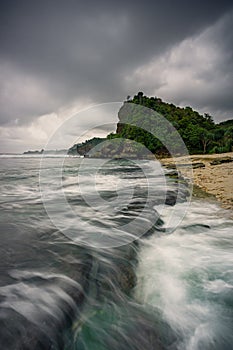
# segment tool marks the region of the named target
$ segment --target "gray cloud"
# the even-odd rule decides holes
[[[176,44],[160,55],[156,55],[149,61],[138,67],[131,75],[126,77],[126,84],[131,88],[143,89],[146,93],[158,96],[164,99],[183,106],[190,105],[202,112],[207,112],[212,114],[217,121],[233,117],[233,103],[232,99],[233,83],[233,50],[232,46],[233,20],[233,11],[231,11],[213,24],[204,29],[201,33],[196,34],[187,38],[181,42]]]
[[[64,106],[87,99],[94,102],[120,101],[129,94],[136,93],[137,88],[146,92],[161,92],[164,97],[173,98],[177,103],[186,101],[200,108],[209,106],[212,112],[232,108],[230,94],[226,91],[231,88],[232,60],[232,17],[230,21],[226,14],[232,7],[232,1],[211,2],[179,0],[175,2],[166,0],[156,1],[105,1],[91,2],[51,0],[51,1],[7,0],[0,3],[0,41],[1,45],[0,60],[0,121],[3,126],[28,125],[34,120],[44,114],[57,112]],[[222,93],[218,97],[213,92],[212,105],[210,96],[206,104],[205,95],[198,91],[189,79],[189,89],[177,79],[178,88],[172,97],[174,82],[164,79],[162,70],[166,71],[168,62],[173,73],[175,64],[180,74],[185,74],[185,63],[190,70],[194,69],[196,76],[200,73],[203,81],[201,88],[205,88],[210,81],[217,89],[218,79],[214,79],[211,69],[205,71],[194,67],[201,63],[189,55],[186,47],[187,58],[173,63],[168,53],[179,49],[185,40],[194,40],[194,44],[202,46],[210,40],[219,55],[218,62],[214,62],[215,73],[226,77],[221,86]],[[157,76],[153,76],[148,79],[143,74],[146,65],[157,60],[162,68],[157,67]],[[164,55],[166,61],[163,65],[160,58]],[[209,27],[210,32],[202,36]],[[209,57],[210,64],[213,57]]]

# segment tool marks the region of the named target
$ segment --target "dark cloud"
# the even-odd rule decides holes
[[[174,45],[160,55],[157,55],[137,68],[134,73],[127,77],[129,86],[137,89],[141,89],[147,93],[161,97],[166,100],[183,106],[190,105],[202,113],[207,112],[213,115],[216,121],[233,118],[233,102],[232,98],[233,84],[233,42],[232,38],[233,28],[233,11],[222,16],[213,24],[208,26],[200,32],[193,35]]]
[[[56,112],[64,106],[86,100],[96,102],[121,101],[129,94],[133,94],[140,90],[166,98],[180,104],[187,103],[200,109],[209,108],[211,113],[231,113],[233,110],[231,94],[232,88],[233,57],[232,40],[232,1],[223,0],[218,2],[177,0],[141,1],[102,1],[52,0],[28,1],[4,0],[0,4],[0,124],[9,126],[13,136],[13,128],[28,124],[45,114]],[[205,51],[201,60],[198,54],[199,50]],[[8,133],[3,132],[7,141]],[[214,56],[206,57],[214,52]]]
[[[25,122],[27,118],[50,112],[66,103],[70,102],[76,98],[88,95],[91,99],[103,101],[122,99],[127,93],[127,89],[124,85],[124,76],[146,61],[189,36],[193,35],[209,25],[230,8],[231,1],[212,2],[196,1],[192,2],[184,1],[133,1],[116,2],[106,1],[91,2],[67,1],[9,1],[1,2],[0,32],[1,48],[0,64],[5,78],[2,83],[5,90],[8,81],[9,96],[1,92],[3,111],[2,117],[5,121],[18,118],[20,122]],[[20,93],[17,93],[15,84],[20,86],[20,82],[14,80],[17,75],[22,79]],[[29,93],[38,92],[38,101],[34,101],[34,96]],[[6,62],[9,68],[6,70]]]

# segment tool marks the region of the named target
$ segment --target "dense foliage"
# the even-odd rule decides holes
[[[107,140],[109,141],[115,139],[114,144],[118,151],[117,154],[123,154],[127,151],[130,156],[133,152],[138,155],[142,153],[142,144],[148,150],[154,154],[161,155],[169,154],[169,147],[173,149],[173,154],[181,154],[180,145],[177,141],[177,131],[182,138],[190,154],[220,153],[233,151],[233,120],[229,120],[215,125],[212,117],[208,114],[201,115],[190,107],[181,108],[169,103],[167,103],[156,97],[146,97],[141,91],[131,99],[128,96],[118,115],[119,120],[116,132],[108,135]],[[112,144],[104,142],[106,139],[95,137],[80,144],[76,144],[68,150],[69,154],[74,154],[87,155],[91,150],[95,149],[99,157],[113,155]],[[164,125],[164,120],[170,121],[174,128]],[[126,139],[135,141],[134,144],[127,144],[123,141]],[[96,146],[102,143],[102,150]]]
[[[215,124],[212,117],[208,114],[201,115],[190,107],[181,108],[169,103],[163,102],[160,98],[143,96],[145,95],[141,92],[140,92],[131,99],[128,97],[126,103],[124,104],[131,103],[147,107],[163,116],[174,126],[181,136],[185,143],[188,150],[191,154],[210,153],[219,153],[232,151],[233,147],[233,120],[226,121],[219,124]],[[154,124],[151,115],[145,115],[145,113],[138,113],[135,108],[135,113],[131,113],[131,116],[119,122],[116,133],[108,135],[108,138],[117,138],[121,137],[130,139],[142,143],[153,153],[167,153],[166,149],[159,140],[146,130],[151,130],[155,134],[156,128],[161,127],[157,124]],[[172,130],[167,130],[167,140],[166,144],[173,142],[173,150],[175,146],[175,138],[172,134]],[[131,124],[137,121],[137,125],[141,125],[140,128]]]
[[[81,143],[75,144],[68,150],[68,154],[72,154],[73,155],[75,154],[84,155],[88,154],[90,150],[91,150],[103,141],[106,139],[102,138],[95,137],[91,139]]]

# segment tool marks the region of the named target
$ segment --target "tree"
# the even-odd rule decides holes
[[[223,141],[224,139],[224,146],[225,146],[227,151],[229,152],[232,151],[233,143],[233,127],[228,127],[230,128],[227,128],[224,134]]]
[[[136,105],[140,104],[160,114],[172,124],[180,134],[184,141],[188,150],[192,154],[199,153],[218,152],[224,152],[232,150],[233,144],[233,120],[226,121],[216,125],[210,115],[206,113],[202,115],[190,107],[177,107],[173,104],[166,103],[157,97],[147,97],[140,90],[129,102],[133,102],[125,105],[119,116],[119,122],[117,126],[116,134],[110,136],[110,138],[117,137],[128,138],[144,144],[148,149],[155,153],[164,153],[165,149],[161,142],[153,136],[153,134],[160,135],[160,138],[168,145],[176,149],[176,141],[171,130],[165,130],[156,122],[156,118],[153,117],[153,113],[147,113],[147,109],[143,111]],[[147,133],[145,130],[151,130]]]
[[[143,92],[138,92],[138,97],[140,106],[142,104],[143,94]]]
[[[203,128],[198,128],[197,131],[198,135],[199,133],[199,138],[201,143],[203,147],[203,154],[205,154],[207,150],[207,146],[210,144],[213,139],[213,133],[212,133],[207,130]]]

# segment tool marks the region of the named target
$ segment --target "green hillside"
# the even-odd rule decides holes
[[[85,155],[98,145],[98,157],[102,156],[107,157],[114,154],[113,145],[108,141],[115,140],[114,145],[120,150],[117,154],[125,153],[125,148],[131,156],[137,147],[136,154],[141,154],[142,152],[140,145],[145,146],[144,148],[157,155],[165,155],[170,153],[167,149],[172,149],[174,154],[180,154],[180,144],[177,140],[177,131],[182,138],[190,154],[220,153],[233,151],[233,120],[228,120],[218,124],[214,123],[213,118],[208,114],[201,115],[190,107],[181,108],[169,103],[167,103],[156,97],[147,97],[141,91],[131,99],[129,98],[125,101],[118,114],[119,121],[117,125],[117,129],[115,133],[111,133],[107,137],[108,142],[102,142],[107,140],[95,137],[80,144],[75,145],[68,150],[69,154],[76,154]],[[134,144],[124,143],[123,139],[132,140]],[[95,156],[94,152],[89,155]]]
[[[75,144],[68,150],[68,154],[73,155],[78,154],[82,156],[87,154],[95,147],[99,144],[106,140],[105,138],[101,138],[95,137],[91,139],[81,143]]]
[[[229,152],[233,150],[233,120],[226,121],[219,124],[215,124],[212,117],[208,114],[201,115],[190,107],[181,108],[169,103],[167,103],[156,97],[146,97],[141,91],[131,99],[128,99],[125,103],[140,105],[148,108],[160,114],[168,120],[174,126],[181,136],[190,154],[216,153]],[[151,129],[154,135],[156,124],[154,126],[153,116],[148,116],[144,113],[136,112],[136,108],[135,113],[128,117],[128,119],[123,117],[124,121],[120,120],[117,127],[116,133],[108,135],[108,138],[114,138],[123,137],[143,143],[152,153],[165,153],[167,152],[166,148],[152,134],[145,130]],[[167,136],[168,141],[173,136],[168,129]],[[137,125],[141,125],[141,128],[129,124],[134,122],[137,119]]]

